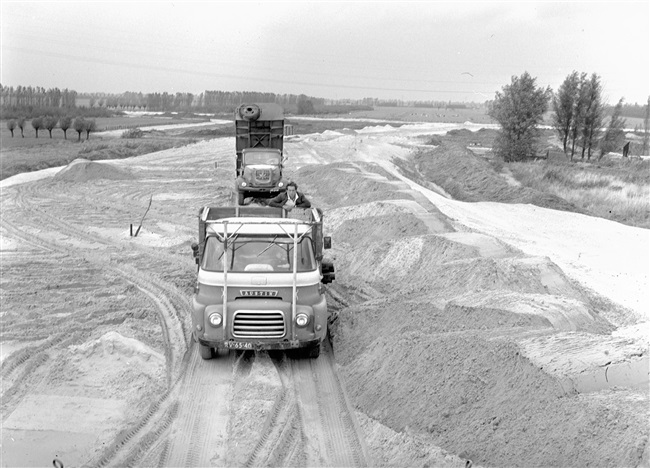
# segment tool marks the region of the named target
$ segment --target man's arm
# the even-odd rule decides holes
[[[296,201],[296,207],[301,208],[310,208],[311,204],[309,200],[302,194],[300,194]]]
[[[286,194],[283,192],[272,198],[268,201],[268,206],[275,207],[283,207],[283,206],[286,201]]]

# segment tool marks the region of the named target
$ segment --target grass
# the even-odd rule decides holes
[[[0,161],[0,180],[20,173],[34,171],[54,167],[64,166],[78,158],[91,160],[122,159],[150,153],[170,148],[186,145],[197,140],[164,138],[146,139],[135,140],[112,139],[110,140],[66,141],[52,142],[49,146],[37,145],[29,147],[15,148],[2,151]]]
[[[489,152],[482,157],[469,150],[477,146],[491,147],[496,134],[494,130],[483,129],[477,132],[459,130],[451,131],[443,136],[431,136],[431,142],[437,147],[421,151],[408,164],[400,163],[404,172],[410,174],[422,184],[433,183],[456,199],[469,202],[490,201],[505,203],[528,203],[548,208],[587,214],[637,227],[650,228],[650,161],[633,158],[605,159],[587,162],[556,158],[546,161],[535,161],[506,163]],[[544,131],[542,139],[550,145],[556,143],[553,131]]]
[[[509,168],[516,179],[529,188],[559,197],[592,215],[639,227],[650,228],[650,161],[620,160],[607,161],[606,165],[582,163],[574,164],[563,162],[509,163]]]
[[[104,138],[101,133],[91,132],[88,139],[86,133],[82,132],[80,140],[78,133],[72,129],[67,130],[67,137],[60,128],[53,129],[51,139],[49,132],[41,129],[37,138],[34,130],[28,121],[21,137],[20,129],[15,129],[13,138],[6,126],[6,121],[0,121],[0,180],[20,173],[67,165],[75,159],[82,158],[90,160],[119,159],[131,157],[189,144],[203,138],[211,138],[220,135],[212,134],[206,136],[202,135],[157,132],[144,132],[143,137],[138,139]],[[113,129],[132,129],[141,126],[163,125],[194,122],[204,122],[205,118],[157,117],[144,116],[140,117],[119,116],[108,118],[96,118],[98,131]]]

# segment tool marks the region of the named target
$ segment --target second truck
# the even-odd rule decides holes
[[[235,189],[238,205],[244,205],[248,197],[265,199],[273,197],[286,190],[287,181],[283,177],[282,173],[284,160],[283,150],[284,134],[284,116],[282,107],[274,103],[260,103],[239,105],[235,111],[236,155],[236,174]]]

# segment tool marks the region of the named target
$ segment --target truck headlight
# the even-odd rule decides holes
[[[296,316],[296,325],[299,327],[306,327],[309,322],[309,316],[305,314],[301,313]]]
[[[278,185],[278,187],[283,187],[284,185],[284,183],[283,182],[279,182]]]
[[[242,188],[243,187],[247,186],[247,182],[246,181],[242,181],[241,184]]]
[[[209,317],[209,322],[211,326],[216,327],[214,328],[219,327],[222,323],[222,316],[218,313],[212,313]]]

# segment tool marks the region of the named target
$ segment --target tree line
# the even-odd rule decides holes
[[[274,102],[281,105],[286,109],[297,109],[298,103],[309,100],[316,106],[325,105],[325,99],[307,96],[303,94],[298,95],[255,92],[246,92],[208,91],[198,94],[183,92],[170,93],[166,92],[143,93],[139,92],[127,92],[119,94],[97,93],[82,94],[66,89],[62,90],[55,88],[46,89],[42,87],[4,86],[0,85],[0,106],[4,116],[15,117],[11,114],[19,113],[28,114],[39,109],[50,108],[54,114],[64,113],[73,108],[103,108],[119,110],[130,109],[140,109],[155,112],[211,112],[230,111],[243,102]],[[83,100],[81,106],[76,103]]]
[[[535,79],[526,72],[519,77],[513,76],[511,82],[496,93],[494,100],[487,102],[488,114],[500,124],[501,128],[494,145],[494,151],[506,161],[521,160],[536,156],[542,118],[549,108],[553,111],[553,126],[559,137],[565,153],[572,160],[577,155],[588,160],[596,153],[600,159],[604,154],[620,147],[625,139],[623,114],[644,115],[643,145],[641,153],[648,154],[649,106],[627,106],[621,98],[612,111],[603,100],[601,78],[595,73],[590,75],[574,71],[568,75],[555,93],[549,88],[538,88]],[[197,95],[190,93],[144,93],[127,92],[117,95],[98,93],[80,95],[67,89],[32,87],[5,87],[0,84],[0,106],[4,119],[9,118],[7,125],[13,135],[14,129],[19,128],[24,138],[24,122],[30,117],[37,136],[40,129],[51,131],[58,125],[66,133],[71,126],[81,135],[85,130],[87,139],[96,126],[90,116],[111,116],[111,110],[134,109],[163,112],[185,111],[190,112],[232,112],[241,102],[274,102],[281,105],[287,112],[310,114],[326,105],[326,99],[303,95],[248,92],[206,91]],[[381,106],[393,102],[367,98],[356,104]],[[77,107],[77,101],[83,97],[89,106]],[[68,117],[72,108],[80,116],[74,119]],[[453,103],[438,103],[431,101],[432,105],[453,105]],[[350,104],[350,100],[342,100],[346,104]],[[612,113],[607,122],[607,113]]]
[[[580,158],[590,160],[596,153],[599,159],[609,152],[621,148],[625,139],[625,120],[622,116],[624,103],[622,98],[618,101],[607,121],[606,115],[607,105],[603,102],[601,77],[595,73],[590,75],[573,71],[565,79],[555,94],[550,88],[537,87],[535,79],[526,71],[519,77],[513,76],[510,84],[503,87],[488,104],[488,114],[498,122],[501,127],[492,150],[506,161],[515,161],[536,157],[539,153],[538,143],[541,132],[539,127],[543,120],[543,116],[550,107],[553,112],[553,126],[562,144],[564,153],[572,160],[579,152]],[[645,107],[642,154],[648,154],[648,144],[650,113],[650,96]]]
[[[35,132],[35,137],[38,138],[39,130],[43,129],[49,131],[49,137],[52,138],[52,132],[57,126],[64,132],[64,139],[67,139],[67,131],[72,128],[78,133],[78,141],[80,141],[82,133],[86,132],[86,140],[88,140],[91,132],[95,131],[97,127],[95,119],[87,119],[83,117],[79,117],[73,118],[69,116],[63,116],[59,117],[51,116],[41,116],[32,118],[30,123]],[[16,119],[10,119],[5,123],[13,139],[14,133],[18,128],[21,133],[21,137],[24,138],[24,131],[27,120],[24,116]]]

